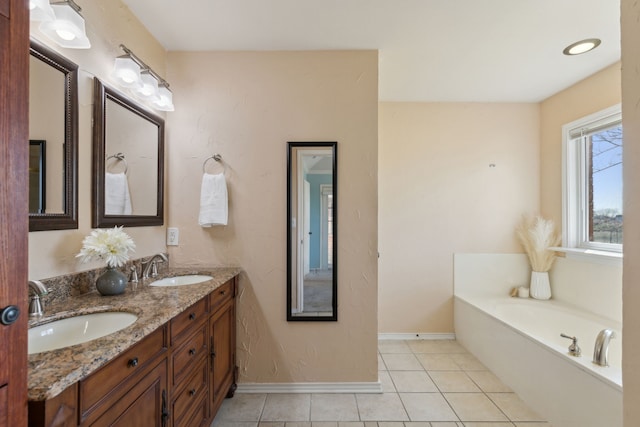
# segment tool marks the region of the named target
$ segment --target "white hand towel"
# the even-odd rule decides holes
[[[129,215],[132,213],[132,209],[127,177],[124,173],[111,174],[113,173],[105,173],[105,215]]]
[[[204,173],[202,180],[199,219],[199,225],[203,227],[210,227],[216,225],[227,225],[228,215],[228,201],[226,181],[224,174],[212,174]]]

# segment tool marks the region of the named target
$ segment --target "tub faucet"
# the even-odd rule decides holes
[[[158,274],[157,270],[156,259],[158,258],[161,260],[158,262],[168,262],[168,259],[164,253],[158,253],[141,262],[143,269],[143,279],[146,279],[150,277],[156,277]]]
[[[576,357],[580,357],[581,355],[581,350],[577,343],[577,337],[572,337],[562,333],[559,335],[564,338],[570,339],[572,340],[572,344],[570,345],[568,349],[568,353],[572,356]]]
[[[593,363],[602,366],[609,366],[608,361],[608,356],[609,344],[611,339],[617,337],[614,331],[610,329],[604,329],[600,331],[596,339],[593,358]]]
[[[29,280],[28,283],[29,290],[34,292],[30,298],[28,312],[29,317],[33,317],[42,316],[44,312],[43,304],[39,297],[48,294],[48,290],[43,283],[37,280]]]

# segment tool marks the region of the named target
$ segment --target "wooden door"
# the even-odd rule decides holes
[[[27,294],[28,191],[27,181],[28,171],[28,76],[29,28],[27,0],[0,0],[0,315],[0,370],[0,427],[22,427],[27,425]]]

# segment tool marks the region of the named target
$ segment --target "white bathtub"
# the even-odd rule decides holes
[[[583,312],[557,302],[503,297],[490,297],[469,293],[462,293],[455,296],[455,330],[457,339],[464,346],[508,385],[533,409],[546,419],[555,427],[622,427],[621,325],[616,322]],[[591,363],[595,339],[599,331],[606,328],[613,329],[617,337],[611,341],[609,349],[609,367],[601,367]],[[582,357],[578,358],[568,355],[567,349],[571,341],[560,337],[560,333],[578,337],[578,344],[582,349]]]

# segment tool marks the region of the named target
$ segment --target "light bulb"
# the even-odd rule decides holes
[[[56,33],[61,39],[68,41],[74,40],[76,37],[76,35],[70,31],[69,31],[62,29],[58,29],[57,28]]]
[[[134,72],[130,70],[124,70],[119,73],[119,77],[126,83],[132,83],[136,80],[136,76]]]
[[[568,46],[563,50],[563,54],[568,55],[577,55],[585,53],[590,51],[594,49],[600,45],[601,41],[602,40],[593,38],[591,39],[586,39],[572,44]]]

